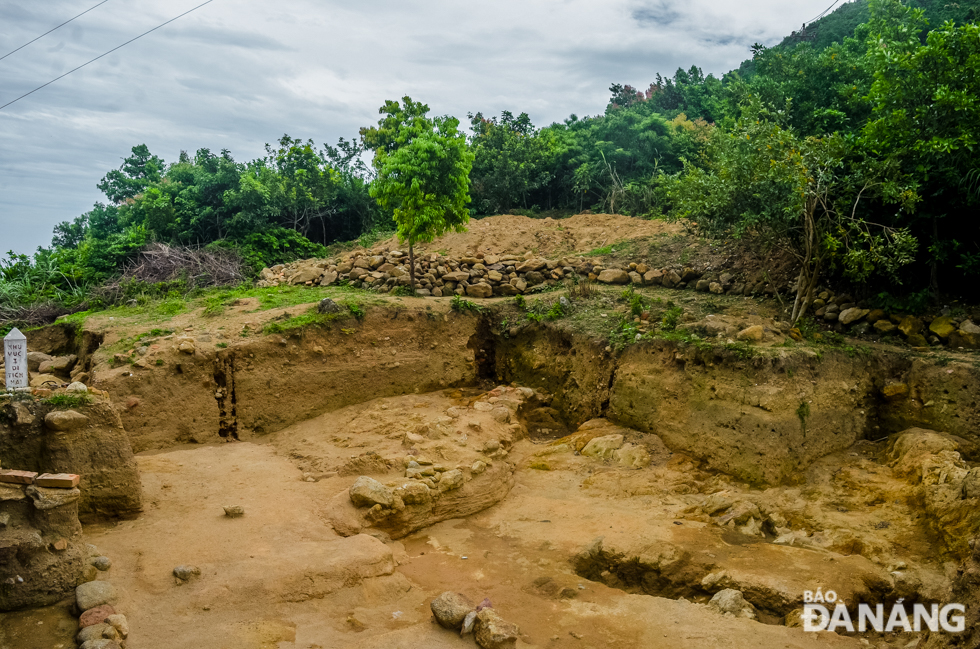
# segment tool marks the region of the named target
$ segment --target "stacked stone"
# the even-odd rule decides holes
[[[116,609],[119,599],[117,591],[108,580],[94,580],[79,585],[75,592],[77,608],[80,612],[79,621],[80,630],[76,638],[81,649],[121,649],[125,647],[129,632],[128,622],[125,615],[118,613]],[[90,566],[100,571],[107,571],[112,564],[107,557],[97,556],[90,560]]]

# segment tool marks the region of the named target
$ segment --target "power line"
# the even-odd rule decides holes
[[[87,13],[101,5],[109,1],[107,0],[102,0],[102,1],[79,14],[53,28],[30,41],[0,57],[0,61],[4,59],[34,42]]]
[[[810,20],[805,22],[804,24],[810,24],[815,22],[829,13],[841,0],[835,0],[835,2],[829,7],[816,17]]]
[[[215,0],[206,0],[206,1],[179,15],[135,37],[112,49],[63,74],[19,97],[0,106],[1,110],[14,103],[55,82],[125,46],[170,23],[214,1]]]

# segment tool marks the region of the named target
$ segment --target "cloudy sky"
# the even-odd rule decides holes
[[[603,112],[612,81],[646,87],[657,72],[664,74],[695,64],[718,75],[740,64],[754,41],[773,44],[827,7],[828,0],[501,0],[481,3],[446,0],[274,0],[215,0],[200,9],[0,111],[0,250],[27,253],[50,242],[52,226],[86,211],[102,197],[95,186],[108,170],[117,167],[133,145],[143,143],[170,163],[183,150],[228,148],[242,162],[261,155],[263,146],[285,133],[320,143],[356,137],[358,127],[374,123],[383,100],[408,95],[429,104],[435,114],[528,112],[536,125]],[[112,0],[0,62],[0,105],[198,4],[204,0]],[[98,0],[0,0],[0,52],[1,56],[95,4]]]

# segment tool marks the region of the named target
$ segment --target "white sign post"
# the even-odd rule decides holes
[[[5,371],[5,381],[6,389],[10,390],[28,387],[27,348],[26,336],[14,327],[4,339]]]

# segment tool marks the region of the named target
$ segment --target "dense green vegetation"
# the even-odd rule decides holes
[[[773,48],[754,45],[750,62],[720,79],[692,67],[654,80],[645,91],[617,82],[603,114],[536,127],[526,113],[469,114],[470,135],[464,138],[454,117],[428,117],[428,107],[408,99],[383,105],[378,126],[360,130],[360,139],[322,147],[285,135],[259,159],[238,163],[229,152],[203,149],[169,164],[140,145],[98,184],[107,199],[85,214],[56,226],[51,247],[0,261],[0,319],[16,318],[29,306],[36,317],[125,298],[151,290],[178,295],[190,285],[126,286],[109,294],[94,289],[117,278],[150,242],[229,251],[244,261],[247,273],[292,259],[326,254],[326,245],[383,230],[397,230],[410,244],[464,224],[466,219],[504,212],[559,215],[590,209],[647,218],[690,218],[705,234],[745,238],[792,252],[800,261],[801,300],[825,273],[861,284],[860,290],[914,293],[970,290],[961,279],[980,275],[980,235],[974,215],[980,198],[980,167],[973,160],[980,136],[980,30],[974,22],[980,2],[945,4],[928,0],[860,0],[847,4]]]

